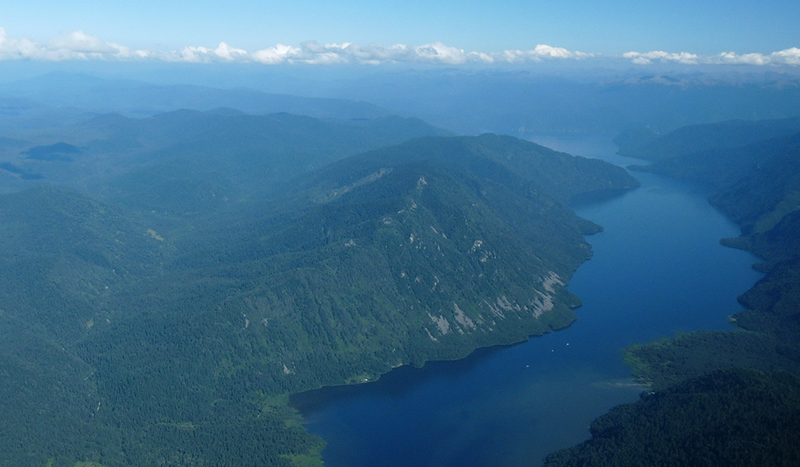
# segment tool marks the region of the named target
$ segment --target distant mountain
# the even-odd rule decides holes
[[[367,120],[329,121],[288,114],[257,116],[216,111],[200,112],[183,110],[139,120],[121,120],[111,115],[91,121],[90,125],[103,129],[109,137],[91,143],[105,154],[118,148],[131,154],[118,176],[107,183],[104,197],[133,207],[175,214],[195,213],[217,208],[258,193],[276,190],[299,174],[363,151],[421,136],[448,134],[443,130],[433,127],[419,120],[391,116]]]
[[[661,134],[695,123],[712,123],[737,119],[761,120],[795,117],[800,106],[800,80],[795,76],[776,73],[763,78],[734,73],[722,76],[700,72],[651,76],[638,71],[626,72],[590,71],[570,73],[544,69],[535,71],[514,69],[505,71],[464,69],[428,70],[407,70],[378,73],[358,79],[317,84],[313,95],[335,97],[370,102],[402,115],[414,115],[438,126],[463,134],[475,135],[487,132],[507,134],[524,138],[554,134],[570,137],[601,134],[612,136],[633,128],[649,128]],[[299,88],[286,87],[286,91],[301,92]]]
[[[36,135],[42,128],[52,129],[70,125],[77,121],[84,120],[84,112],[71,108],[60,108],[26,98],[6,97],[2,94],[2,87],[0,87],[0,135],[17,138],[21,132]]]
[[[127,80],[109,80],[76,73],[54,72],[38,77],[6,84],[0,90],[0,97],[21,98],[56,107],[72,107],[86,112],[109,113],[121,113],[132,116],[145,116],[182,109],[188,109],[204,111],[222,107],[234,108],[247,113],[262,114],[285,112],[321,118],[349,119],[354,118],[373,118],[387,116],[390,112],[370,104],[339,99],[313,98],[267,93],[243,89],[228,89],[183,85],[159,85]]]
[[[743,233],[747,235],[768,232],[788,214],[800,209],[800,133],[788,137],[773,139],[744,149],[751,157],[757,160],[755,166],[742,175],[740,179],[710,198],[711,203],[729,216],[742,227]]]
[[[2,341],[0,399],[7,423],[0,424],[0,464],[72,466],[77,461],[113,466],[205,463],[219,466],[234,457],[240,465],[291,465],[290,456],[314,454],[321,444],[295,424],[282,396],[326,384],[355,383],[373,379],[395,366],[466,355],[477,347],[514,342],[571,324],[579,300],[564,289],[574,269],[592,254],[582,235],[599,228],[573,214],[562,201],[573,195],[600,189],[629,189],[637,184],[622,169],[561,154],[511,138],[486,135],[477,138],[429,137],[345,158],[314,171],[299,173],[283,190],[261,193],[199,224],[175,215],[168,231],[153,223],[159,219],[128,204],[101,202],[74,191],[44,187],[0,197],[0,228],[2,232],[0,330]],[[303,119],[294,144],[328,148],[324,137],[307,132],[310,127],[339,134],[349,130]],[[198,167],[213,167],[232,155],[197,152],[198,165],[185,171],[189,183]],[[234,142],[248,134],[248,121],[238,121]],[[185,112],[167,117],[187,125],[193,117]],[[199,115],[218,122],[243,115]],[[366,132],[375,124],[361,121],[354,126]],[[117,184],[118,199],[126,202],[123,184]],[[113,125],[132,123],[112,117]],[[274,116],[280,122],[300,117]]]
[[[211,82],[212,86],[182,86],[162,84],[177,78],[156,72],[147,75],[152,82],[99,78],[87,75],[60,72],[6,84],[0,90],[0,97],[17,98],[79,112],[116,113],[139,117],[181,109],[205,110],[226,107],[254,114],[284,112],[321,118],[372,118],[394,114],[416,117],[459,134],[476,135],[488,132],[533,139],[541,135],[581,136],[602,134],[612,136],[631,129],[649,128],[660,135],[694,123],[713,123],[738,119],[757,120],[795,117],[800,106],[800,80],[790,74],[764,73],[757,76],[742,73],[712,74],[701,72],[651,75],[636,71],[592,70],[565,74],[565,70],[549,69],[543,62],[537,71],[509,70],[444,69],[398,70],[354,73],[359,77],[323,80],[310,71],[305,79],[288,76],[277,77],[268,72],[257,72],[238,82],[248,88],[219,89],[230,85],[224,74],[205,80],[199,77],[211,70],[192,70],[198,82]]]
[[[766,232],[776,225],[785,215],[797,209],[800,201],[800,133],[793,133],[788,135],[766,139],[738,147],[720,147],[682,154],[656,162],[648,166],[635,167],[635,169],[663,174],[707,186],[715,191],[710,202],[740,225],[746,235]],[[752,133],[744,139],[749,139],[757,134],[781,132],[792,128],[793,123],[800,125],[800,120],[757,122],[752,126],[770,131]],[[720,133],[719,127],[709,126],[708,131],[716,137],[705,138],[713,142]],[[663,141],[666,147],[672,144],[666,140],[657,140],[653,145]],[[700,131],[697,127],[691,131]]]
[[[399,157],[414,159],[434,160],[443,163],[449,163],[454,154],[469,154],[470,160],[477,161],[485,158],[506,168],[518,175],[530,180],[535,180],[537,185],[547,193],[565,203],[574,196],[599,191],[636,188],[639,184],[625,172],[618,170],[599,160],[573,156],[565,153],[555,151],[537,144],[511,137],[491,134],[485,134],[478,137],[465,137],[444,139],[422,138],[385,151],[380,151],[370,157],[378,157],[384,160]]]
[[[800,132],[800,117],[784,119],[747,121],[743,120],[726,121],[719,123],[695,125],[680,128],[637,147],[629,147],[620,153],[624,155],[657,162],[674,159],[673,164],[692,163],[692,158],[701,157],[722,157],[721,151],[730,150],[776,137],[789,135]]]
[[[304,143],[296,152],[315,150],[317,153],[330,152],[329,161],[341,156],[343,147],[353,146],[357,152],[377,145],[397,143],[421,135],[445,135],[451,133],[430,125],[418,119],[387,116],[365,119],[324,120],[307,116],[283,112],[264,115],[253,115],[226,108],[216,108],[208,111],[200,111],[183,109],[139,119],[124,117],[117,114],[100,115],[84,123],[85,127],[101,132],[102,136],[93,143],[121,141],[133,141],[138,148],[152,149],[167,148],[181,144],[211,145],[225,146],[233,144],[240,148],[278,145],[285,148]],[[338,131],[342,140],[340,145],[326,144],[313,140],[305,142],[304,138],[322,138],[318,132],[329,138]],[[280,140],[292,140],[291,144]]]
[[[112,202],[121,202],[133,208],[151,210],[172,215],[203,212],[220,208],[257,192],[269,191],[301,173],[356,153],[420,136],[445,135],[449,133],[419,120],[392,116],[367,119],[333,121],[289,114],[251,115],[230,109],[215,109],[207,112],[181,110],[139,119],[113,114],[100,115],[55,132],[69,138],[53,144],[32,145],[16,152],[9,150],[0,166],[11,175],[7,190],[16,190],[41,180],[82,190],[88,189]]]

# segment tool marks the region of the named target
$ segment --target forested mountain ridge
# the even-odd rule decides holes
[[[254,190],[237,204],[196,217],[172,215],[169,221],[123,196],[139,186],[110,178],[116,194],[93,185],[86,193],[44,186],[0,197],[4,236],[4,293],[0,320],[9,352],[2,357],[4,411],[2,462],[20,465],[67,465],[86,460],[108,466],[146,465],[283,465],[319,449],[319,441],[295,424],[281,397],[296,390],[373,379],[396,365],[463,356],[479,346],[509,343],[570,324],[578,300],[563,289],[574,269],[591,254],[582,236],[599,228],[566,209],[566,199],[581,192],[635,187],[637,183],[620,168],[572,157],[509,138],[487,135],[476,138],[425,138],[345,159],[316,171],[301,170],[279,190]],[[204,170],[215,165],[214,150],[189,161]],[[158,186],[143,176],[144,187]],[[291,156],[275,152],[275,160]],[[189,164],[181,176],[193,174]]]
[[[489,134],[485,134],[477,137],[456,137],[446,139],[422,138],[405,143],[397,148],[383,149],[362,156],[363,160],[374,159],[389,161],[397,158],[416,159],[448,163],[453,153],[463,154],[466,159],[475,170],[479,169],[481,164],[486,164],[483,158],[504,167],[519,176],[529,180],[534,180],[539,189],[565,203],[577,195],[608,190],[630,189],[638,186],[638,182],[623,171],[616,170],[608,164],[596,159],[574,156],[547,148],[540,145],[508,136]]]
[[[797,133],[800,129],[800,117],[782,119],[764,120],[735,120],[686,126],[662,135],[653,134],[649,141],[640,139],[638,145],[634,139],[628,142],[623,138],[618,138],[620,146],[620,153],[626,156],[657,162],[683,157],[693,154],[711,150],[719,151],[739,148],[773,138]],[[691,162],[690,158],[683,162]]]
[[[218,212],[253,194],[275,190],[297,175],[351,155],[420,136],[441,136],[449,134],[417,119],[389,116],[372,119],[331,121],[289,114],[251,115],[228,109],[216,109],[211,111],[180,110],[139,119],[113,114],[95,116],[71,126],[35,136],[26,146],[17,144],[0,157],[0,190],[13,191],[43,184],[67,187],[90,193],[108,202],[139,211],[152,212],[169,218],[192,216]]]

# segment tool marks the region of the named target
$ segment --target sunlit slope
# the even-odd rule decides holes
[[[246,222],[247,231],[217,231],[221,241],[206,242],[207,247],[181,254],[165,275],[124,292],[155,320],[171,307],[170,318],[192,328],[194,323],[182,313],[213,315],[258,355],[258,371],[269,383],[294,388],[346,381],[363,373],[373,377],[394,365],[463,355],[478,346],[514,341],[568,324],[574,318],[568,307],[578,302],[562,289],[572,272],[590,253],[580,234],[593,225],[581,220],[532,181],[470,150],[479,139],[423,139],[343,161],[310,176],[272,204],[294,206],[291,212],[276,211],[275,218]],[[595,176],[605,186],[624,171],[609,166]],[[126,315],[125,326],[137,326],[140,320]],[[130,333],[111,326],[106,332]],[[623,175],[627,187],[635,182]],[[330,374],[321,378],[319,368]]]

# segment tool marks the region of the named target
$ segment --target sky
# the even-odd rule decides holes
[[[296,63],[329,64],[349,63],[422,62],[456,65],[470,63],[534,63],[544,60],[589,60],[609,57],[643,65],[659,62],[800,66],[800,1],[746,0],[601,1],[569,0],[559,1],[509,0],[502,2],[474,1],[372,1],[358,0],[281,2],[234,0],[221,1],[145,0],[129,1],[107,0],[6,0],[0,4],[0,60],[146,60],[212,62]]]

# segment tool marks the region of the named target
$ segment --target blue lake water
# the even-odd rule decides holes
[[[569,328],[512,346],[478,350],[466,359],[452,362],[430,362],[422,368],[399,367],[373,383],[316,390],[292,397],[292,404],[304,415],[309,431],[322,437],[329,443],[322,455],[328,467],[419,466],[502,466],[539,465],[550,452],[579,443],[589,437],[588,424],[616,404],[636,401],[642,389],[630,383],[630,370],[621,361],[621,350],[629,344],[672,336],[677,332],[705,329],[730,329],[726,318],[741,309],[735,298],[752,286],[759,276],[749,265],[757,261],[751,254],[719,246],[719,238],[737,236],[738,228],[707,204],[707,194],[675,181],[652,174],[633,173],[643,187],[613,199],[573,206],[578,214],[603,226],[605,231],[588,238],[595,255],[574,274],[569,287],[585,304],[576,310],[579,319]],[[615,145],[604,139],[536,140],[541,144],[574,154],[600,158],[624,166],[641,162],[614,155]]]

